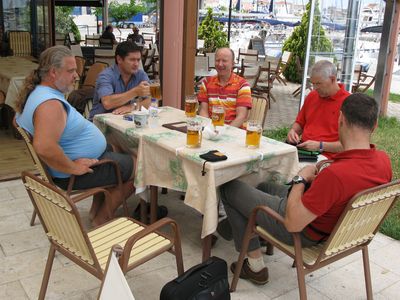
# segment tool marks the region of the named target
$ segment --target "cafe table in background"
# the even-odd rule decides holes
[[[23,57],[18,57],[10,56],[8,57],[0,57],[0,88],[6,95],[5,103],[14,109],[16,104],[16,99],[22,86],[26,76],[27,76],[39,65]]]
[[[147,186],[157,186],[185,192],[185,204],[195,209],[203,215],[201,238],[205,239],[203,249],[203,260],[210,256],[211,234],[215,232],[218,222],[218,187],[222,184],[237,178],[254,186],[264,181],[273,181],[279,183],[286,183],[298,172],[298,162],[297,149],[293,146],[264,137],[261,138],[259,149],[249,149],[245,147],[246,131],[228,125],[219,139],[215,141],[203,139],[200,148],[186,148],[186,134],[182,132],[163,127],[163,124],[187,121],[184,111],[169,107],[161,107],[156,122],[144,128],[136,128],[134,122],[123,120],[122,115],[104,114],[94,116],[94,122],[106,136],[109,142],[116,144],[126,152],[137,154],[135,178],[135,186],[138,190],[142,190]],[[228,160],[217,162],[207,162],[198,156],[211,150],[218,150],[227,156]],[[204,125],[211,120],[199,117],[203,119]]]

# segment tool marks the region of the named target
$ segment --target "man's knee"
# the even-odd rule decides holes
[[[224,184],[220,187],[221,199],[223,203],[227,203],[228,202],[234,197],[238,195],[238,190],[239,192],[241,188],[240,187],[246,183],[244,183],[235,179]]]

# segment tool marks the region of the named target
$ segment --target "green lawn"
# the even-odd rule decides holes
[[[377,145],[377,148],[386,151],[391,158],[393,173],[393,179],[400,179],[400,122],[395,118],[380,117],[378,127],[373,136],[373,143]],[[380,229],[381,232],[395,239],[400,240],[400,201],[397,202],[385,220]],[[264,131],[263,135],[277,140],[284,141],[286,138],[289,128],[284,127],[273,130],[268,130]],[[400,95],[399,97],[399,103],[400,101]]]
[[[389,96],[389,101],[393,102],[400,103],[400,94],[398,94],[390,93]],[[364,93],[366,94],[372,97],[373,97],[373,92],[375,92],[371,89],[369,89]]]

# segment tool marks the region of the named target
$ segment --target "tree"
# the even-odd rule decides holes
[[[292,52],[292,58],[289,62],[284,72],[285,78],[290,81],[301,83],[302,79],[297,72],[295,57],[298,56],[302,66],[304,65],[308,31],[308,25],[311,7],[311,0],[310,0],[306,7],[306,10],[302,17],[301,24],[295,28],[292,34],[284,43],[282,50]],[[312,35],[310,51],[313,52],[333,52],[333,46],[330,40],[325,36],[325,32],[320,23],[321,20],[318,1],[316,1],[314,14]],[[316,35],[319,38],[315,38]]]
[[[110,2],[108,11],[109,13],[109,17],[113,19],[113,21],[115,21],[117,25],[122,21],[127,20],[139,13],[144,11],[145,10],[143,6],[141,5],[137,5],[135,4],[135,0],[131,0],[129,4],[127,3],[123,3],[121,4],[114,0]]]
[[[81,40],[80,32],[71,15],[74,7],[56,6],[55,9],[55,18],[56,20],[55,29],[57,33],[66,34],[70,32],[72,32],[73,33],[76,40],[79,41]]]
[[[229,44],[227,38],[227,34],[223,30],[223,26],[217,21],[213,19],[213,13],[211,8],[208,8],[206,16],[201,23],[198,30],[198,35],[200,39],[204,39],[204,48],[206,52],[215,52],[216,49],[223,47],[227,47]]]

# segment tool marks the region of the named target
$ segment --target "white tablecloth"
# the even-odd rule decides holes
[[[135,181],[136,188],[143,188],[148,185],[153,185],[186,192],[185,203],[203,214],[202,239],[216,230],[218,219],[218,194],[217,187],[228,181],[238,178],[254,186],[263,181],[270,180],[284,184],[298,172],[298,160],[297,151],[295,147],[262,136],[260,149],[249,149],[245,147],[245,139],[246,131],[234,127],[228,126],[225,132],[217,142],[203,139],[201,148],[191,149],[186,147],[186,134],[162,127],[162,124],[187,120],[184,111],[169,107],[163,107],[158,118],[158,126],[142,128],[136,128],[133,122],[123,120],[122,116],[109,114],[95,115],[94,122],[102,131],[110,142],[116,143],[126,151],[137,154]],[[202,176],[202,171],[204,160],[198,156],[211,150],[218,150],[227,155],[228,159],[224,161],[212,163],[208,162],[205,166],[206,174]]]

